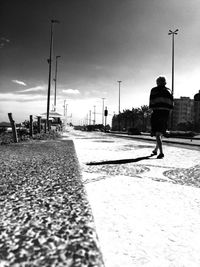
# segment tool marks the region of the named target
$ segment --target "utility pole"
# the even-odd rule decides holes
[[[72,125],[72,114],[71,112],[70,121]]]
[[[56,89],[57,83],[57,62],[58,58],[62,57],[60,56],[56,56],[56,60],[55,73],[55,79],[54,77],[55,85],[54,100],[54,111],[56,111],[56,91],[57,87]]]
[[[91,110],[89,110],[89,125],[91,125]]]
[[[174,30],[176,31],[169,30],[168,35],[172,35],[172,95],[174,98],[174,35],[177,35],[178,33],[178,29]],[[171,129],[173,129],[173,110],[170,115]]]
[[[172,35],[172,94],[174,97],[174,35],[177,35],[178,33],[178,29],[174,30],[176,31],[171,31],[170,29],[168,35]]]
[[[64,124],[66,127],[67,123],[67,107],[66,100],[65,98],[63,107],[64,109]]]
[[[65,98],[63,107],[64,109],[64,113],[63,114],[65,118],[65,108],[66,100]]]
[[[94,118],[93,123],[95,126],[96,120],[96,106],[94,104]]]
[[[65,107],[65,115],[66,127],[67,125],[67,112],[68,112],[67,108],[68,104],[66,104]]]
[[[88,116],[88,112],[86,115],[86,125],[88,125],[88,119],[89,121]]]
[[[102,125],[104,125],[104,102],[105,98],[102,98]]]
[[[104,114],[105,116],[105,131],[106,129],[107,121],[108,111],[107,107],[106,105]]]
[[[120,113],[120,94],[121,94],[120,90],[120,88],[121,90],[120,85],[122,81],[118,81],[119,85],[119,115]]]
[[[52,60],[53,44],[53,26],[55,23],[59,23],[59,21],[57,20],[51,20],[51,24],[50,39],[50,47],[48,63],[49,63],[49,70],[48,87],[47,104],[47,125],[48,131],[50,130],[49,117],[49,113],[50,99],[51,83],[51,72]],[[46,129],[45,130],[46,132]]]

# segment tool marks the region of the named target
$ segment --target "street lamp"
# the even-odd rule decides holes
[[[67,127],[68,112],[67,108],[68,110],[68,104],[66,104],[65,109],[65,123]]]
[[[120,85],[122,81],[118,81],[119,85],[119,115],[120,113]]]
[[[178,33],[178,29],[174,30],[176,31],[169,30],[168,35],[172,35],[172,97],[174,94],[174,35],[177,35]]]
[[[67,125],[67,108],[68,104],[66,104],[66,100],[67,101],[65,98],[63,107],[64,109],[64,124]]]
[[[57,62],[58,58],[62,57],[60,56],[56,56],[56,60],[55,73],[55,78],[54,79],[55,83],[55,87],[54,100],[54,111],[56,111],[56,93],[57,79]]]
[[[66,100],[65,98],[63,107],[64,109],[64,116],[65,118],[66,110]]]
[[[55,23],[59,23],[59,21],[57,20],[51,20],[51,24],[50,39],[50,52],[48,61],[49,65],[49,73],[48,84],[48,88],[47,105],[47,123],[48,131],[50,130],[49,119],[49,112],[50,98],[51,82],[51,71],[52,59],[53,43],[53,26]]]
[[[91,125],[91,110],[89,110],[89,125]]]
[[[96,120],[96,106],[94,104],[93,108],[94,106],[94,119],[93,123],[95,126]]]
[[[105,98],[102,98],[102,102],[103,100],[102,105],[102,123],[104,126],[104,102]]]

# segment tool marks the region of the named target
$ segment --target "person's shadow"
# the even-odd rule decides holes
[[[137,162],[144,160],[147,160],[154,156],[155,155],[150,155],[148,156],[140,157],[133,159],[129,159],[113,160],[104,161],[96,162],[91,162],[85,164],[87,165],[99,165],[114,164],[124,164],[128,163]]]

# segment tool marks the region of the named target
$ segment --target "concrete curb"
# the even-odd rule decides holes
[[[1,209],[0,228],[0,259],[2,266],[59,266],[64,267],[79,266],[104,267],[102,254],[100,250],[92,213],[81,177],[80,168],[73,141],[58,139],[60,140],[42,141],[35,141],[24,143],[12,144],[8,146],[1,146],[0,157],[0,205]]]
[[[200,147],[200,141],[198,140],[192,139],[192,141],[189,140],[191,139],[185,139],[175,140],[168,138],[163,138],[163,140],[162,140],[164,143],[180,145],[195,147]],[[145,141],[155,142],[155,137],[146,136],[138,135],[131,135],[119,133],[115,133],[111,132],[109,133],[107,133],[107,134],[115,136],[127,138],[132,139],[144,140]],[[194,143],[195,141],[199,141],[199,143]]]

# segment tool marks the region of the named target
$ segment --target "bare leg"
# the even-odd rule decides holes
[[[158,145],[156,141],[156,146],[154,150],[152,151],[155,152],[157,153],[158,149]]]
[[[160,132],[156,132],[156,139],[157,145],[156,143],[156,148],[160,150],[160,154],[163,154],[162,143],[162,141],[161,136],[162,136]]]
[[[157,142],[156,140],[156,146],[152,152],[155,156],[156,155],[158,151],[158,147]]]

